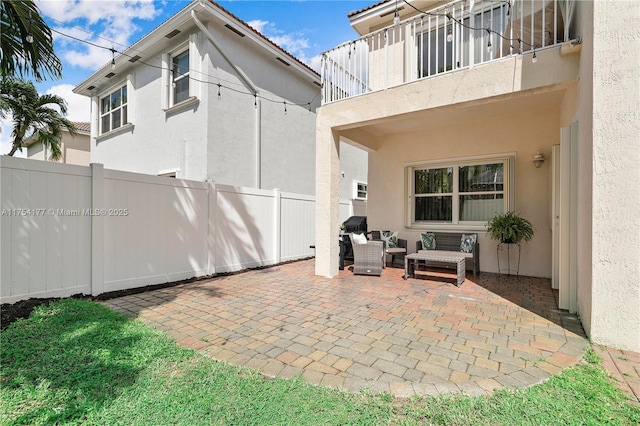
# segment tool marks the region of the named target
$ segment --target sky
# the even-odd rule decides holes
[[[62,79],[34,82],[40,94],[50,93],[58,95],[66,100],[68,108],[67,118],[73,121],[89,121],[90,107],[89,98],[74,94],[73,88],[111,60],[111,52],[65,36],[61,33],[121,52],[160,25],[191,2],[188,0],[36,0],[42,16],[54,33],[54,49],[63,64]],[[378,0],[268,0],[264,1],[234,0],[230,1],[217,1],[220,5],[305,63],[317,70],[320,54],[344,42],[358,38],[357,33],[349,26],[348,13],[374,4]],[[11,122],[6,119],[1,121],[0,154],[6,154],[10,149]],[[16,156],[26,156],[26,148],[21,154],[16,152]]]

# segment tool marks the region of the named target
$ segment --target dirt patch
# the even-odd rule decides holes
[[[59,298],[44,298],[42,299],[32,298],[30,299],[24,300],[11,304],[4,304],[0,305],[0,330],[3,330],[18,319],[28,318],[36,307],[42,305],[46,305],[52,302],[61,299]],[[79,294],[70,297],[74,298],[87,298]]]

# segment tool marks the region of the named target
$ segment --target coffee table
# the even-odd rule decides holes
[[[456,264],[457,268],[457,286],[459,287],[465,281],[466,257],[460,253],[460,255],[453,253],[439,253],[435,250],[430,253],[416,253],[405,255],[405,271],[404,280],[408,279],[411,274],[415,277],[415,270],[418,261],[431,261]]]

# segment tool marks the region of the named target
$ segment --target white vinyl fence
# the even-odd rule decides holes
[[[0,156],[0,303],[10,303],[27,298],[64,297],[79,293],[97,295],[108,292],[269,265],[314,256],[315,197],[270,190],[263,190],[145,175],[104,169],[100,163],[85,167]],[[341,221],[352,214],[351,202],[341,201],[340,209]]]

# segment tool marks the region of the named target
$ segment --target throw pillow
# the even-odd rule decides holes
[[[461,239],[460,251],[466,253],[472,253],[475,245],[476,244],[477,234],[462,234]]]
[[[365,235],[363,234],[358,234],[354,233],[353,235],[352,233],[352,239],[354,244],[367,244],[367,239]]]
[[[397,236],[397,232],[385,231],[381,231],[381,239],[386,242],[386,247],[389,248],[396,248],[398,247]]]
[[[423,250],[435,250],[436,248],[436,243],[435,234],[433,233],[422,233],[421,236]]]

